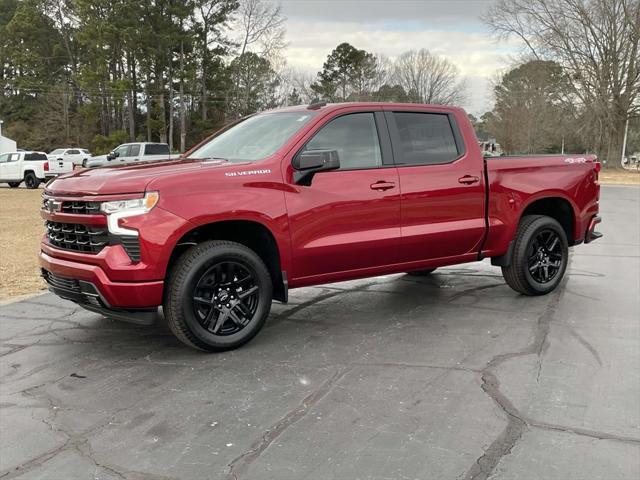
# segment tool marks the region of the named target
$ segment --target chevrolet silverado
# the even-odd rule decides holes
[[[53,292],[101,315],[151,324],[160,306],[173,333],[186,345],[210,352],[235,348],[251,340],[265,324],[273,299],[286,303],[289,289],[325,283],[402,272],[426,276],[439,267],[490,258],[493,265],[500,266],[507,284],[521,295],[544,295],[558,287],[568,264],[568,248],[597,239],[600,164],[593,155],[563,155],[483,158],[469,118],[462,109],[443,106],[377,103],[315,104],[258,113],[229,125],[185,153],[180,160],[84,170],[58,178],[46,186],[41,213],[48,229],[42,240],[40,258],[42,274]]]

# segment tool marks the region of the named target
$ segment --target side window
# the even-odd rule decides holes
[[[11,155],[10,153],[7,161],[10,162],[15,162],[19,160],[20,156],[20,154],[18,153],[12,153]]]
[[[401,159],[397,159],[397,163],[407,165],[421,165],[442,164],[454,161],[459,155],[452,127],[449,120],[449,116],[445,114],[425,113],[393,112],[400,139]]]
[[[75,155],[81,153],[77,150],[73,149],[71,150],[67,150],[65,154],[71,155]]]
[[[373,113],[355,113],[336,118],[322,128],[305,146],[304,151],[315,150],[337,150],[342,170],[372,168],[382,165],[381,149]]]
[[[145,147],[144,155],[169,155],[169,149],[168,145],[164,144],[146,144]]]
[[[4,155],[0,155],[0,163],[6,163],[8,160],[9,154],[2,154]]]
[[[140,151],[140,145],[138,144],[133,144],[129,146],[129,150],[127,156],[138,156]]]
[[[115,149],[115,153],[116,151],[118,153],[118,157],[126,157],[127,155],[127,151],[129,147],[128,145],[121,145]]]

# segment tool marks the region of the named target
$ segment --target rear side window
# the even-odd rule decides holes
[[[443,114],[402,112],[393,112],[400,139],[400,149],[402,158],[397,163],[408,165],[421,165],[442,164],[451,162],[458,158],[459,154],[451,124],[448,115]]]
[[[169,149],[168,145],[160,144],[147,144],[145,147],[144,155],[169,155]]]
[[[47,160],[47,156],[45,154],[41,153],[26,153],[24,159],[26,161],[38,161]]]
[[[356,113],[339,117],[331,121],[320,130],[307,144],[303,151],[320,150],[337,150],[340,162],[340,170],[374,168],[382,165],[381,149],[373,113]]]

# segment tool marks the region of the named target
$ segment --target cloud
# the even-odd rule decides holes
[[[416,29],[416,21],[396,22],[392,25],[375,22],[351,21],[315,21],[306,18],[290,17],[287,23],[287,39],[289,43],[286,52],[287,61],[290,66],[313,74],[320,70],[328,54],[341,42],[349,42],[357,48],[384,55],[392,59],[408,50],[424,48],[448,59],[457,67],[467,83],[469,100],[464,107],[474,114],[480,114],[490,108],[491,98],[489,91],[490,80],[495,76],[497,71],[504,69],[510,57],[517,49],[517,44],[505,42],[498,43],[485,31],[458,26],[445,29],[431,27],[425,24]],[[380,2],[367,2],[376,5]],[[320,2],[326,4],[335,2]]]
[[[354,21],[372,23],[384,23],[398,21],[408,21],[430,23],[436,25],[459,25],[464,23],[477,24],[479,15],[487,10],[494,0],[281,0],[283,11],[291,19],[302,18],[306,20],[311,20],[349,23]]]

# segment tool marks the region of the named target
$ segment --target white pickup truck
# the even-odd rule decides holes
[[[86,162],[86,166],[91,168],[96,167],[120,165],[151,161],[170,159],[170,152],[168,144],[164,143],[156,143],[143,142],[139,143],[129,143],[120,145],[108,154],[99,156],[95,156],[91,158]]]
[[[69,161],[59,160],[52,161],[48,159],[46,154],[42,152],[24,151],[8,152],[0,155],[0,183],[8,183],[10,187],[16,188],[24,181],[27,188],[32,189],[37,188],[40,183],[59,175],[73,171],[73,162]]]

